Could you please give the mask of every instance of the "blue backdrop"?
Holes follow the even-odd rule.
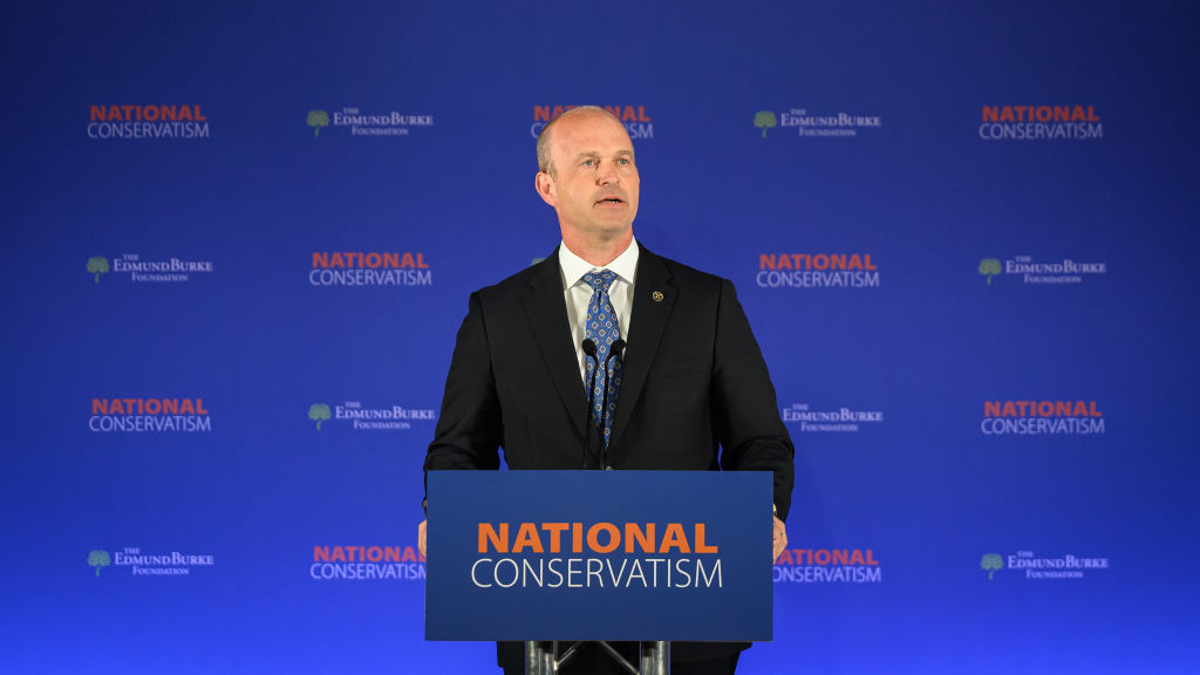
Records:
[[[10,9],[3,28],[4,142],[0,279],[10,291],[3,340],[3,514],[0,670],[8,672],[221,672],[478,671],[494,659],[491,645],[423,642],[424,563],[415,554],[423,461],[466,296],[548,254],[559,241],[554,213],[534,195],[534,133],[561,105],[613,105],[634,136],[643,186],[636,237],[654,251],[733,280],[763,349],[798,456],[789,550],[775,570],[775,639],[744,654],[742,672],[1190,672],[1198,669],[1196,448],[1197,276],[1196,8],[1190,3],[881,2],[623,3],[537,7],[451,1],[438,3],[26,3]]]

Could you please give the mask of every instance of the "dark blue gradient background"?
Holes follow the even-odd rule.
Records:
[[[882,411],[885,420],[854,433],[807,433],[792,423],[798,483],[788,527],[793,548],[869,548],[882,565],[879,584],[775,584],[775,641],[745,653],[740,672],[1190,673],[1199,669],[1197,591],[1197,279],[1196,7],[1189,3],[721,2],[531,6],[502,3],[25,3],[9,9],[3,27],[3,173],[0,282],[7,291],[3,346],[0,597],[0,671],[27,673],[479,672],[494,660],[491,644],[424,643],[422,581],[315,581],[309,574],[314,545],[415,545],[428,421],[405,431],[357,431],[335,419],[318,431],[305,414],[312,403],[436,409],[467,294],[517,271],[558,244],[556,219],[534,192],[533,106],[591,103],[645,106],[654,137],[636,142],[643,192],[635,233],[651,250],[734,280],[773,374],[781,406]],[[977,135],[982,105],[1092,105],[1104,123],[1100,140],[986,142]],[[986,436],[979,432],[984,400],[1094,400],[1105,415],[1104,435]],[[313,251],[421,251],[433,274],[430,287],[317,287],[307,282]],[[213,416],[211,433],[94,433],[87,428],[92,398],[201,397]],[[92,104],[199,104],[211,123],[209,139],[91,140],[85,132]],[[879,288],[762,288],[755,283],[761,253],[868,253],[881,272]],[[135,283],[113,272],[94,284],[85,261],[124,254],[214,262],[214,271],[181,283]],[[308,110],[432,114],[435,123],[403,137],[357,137],[329,126],[315,139]],[[89,550],[214,554],[216,564],[185,577],[136,577],[113,565],[94,575]],[[795,129],[754,127],[758,110],[879,115],[883,125],[852,138],[799,138]],[[1071,580],[1028,579],[1008,568],[987,579],[982,554],[1108,557],[1112,568]],[[1018,276],[980,277],[980,259],[1105,262],[1108,271],[1077,284],[1023,284]]]

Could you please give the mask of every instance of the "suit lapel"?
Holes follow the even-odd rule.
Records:
[[[672,275],[659,257],[642,247],[639,253],[629,331],[625,357],[622,363],[622,383],[613,424],[610,449],[617,447],[630,417],[637,404],[676,298],[677,290],[670,280]]]
[[[554,253],[538,266],[536,272],[531,278],[523,303],[535,340],[564,406],[576,430],[582,437],[586,421],[586,397],[572,340],[566,312],[557,247]]]

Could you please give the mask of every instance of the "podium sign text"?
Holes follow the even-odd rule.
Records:
[[[662,640],[764,641],[772,638],[771,522],[772,476],[769,472],[559,471],[436,471],[428,474],[428,546],[426,604],[426,639],[436,640]]]

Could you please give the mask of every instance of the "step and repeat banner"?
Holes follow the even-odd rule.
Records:
[[[772,371],[781,415],[798,449],[788,549],[774,567],[774,639],[743,654],[742,672],[1193,672],[1200,664],[1195,650],[1200,461],[1196,460],[1198,235],[1195,10],[1189,3],[641,3],[545,6],[455,2],[26,4],[9,11],[4,31],[4,284],[3,575],[0,669],[6,672],[489,672],[493,645],[423,641],[425,562],[416,550],[424,454],[439,414],[444,378],[468,295],[548,255],[560,241],[555,215],[534,193],[535,137],[548,121],[575,104],[607,106],[628,128],[643,179],[636,236],[649,250],[733,280]]]

